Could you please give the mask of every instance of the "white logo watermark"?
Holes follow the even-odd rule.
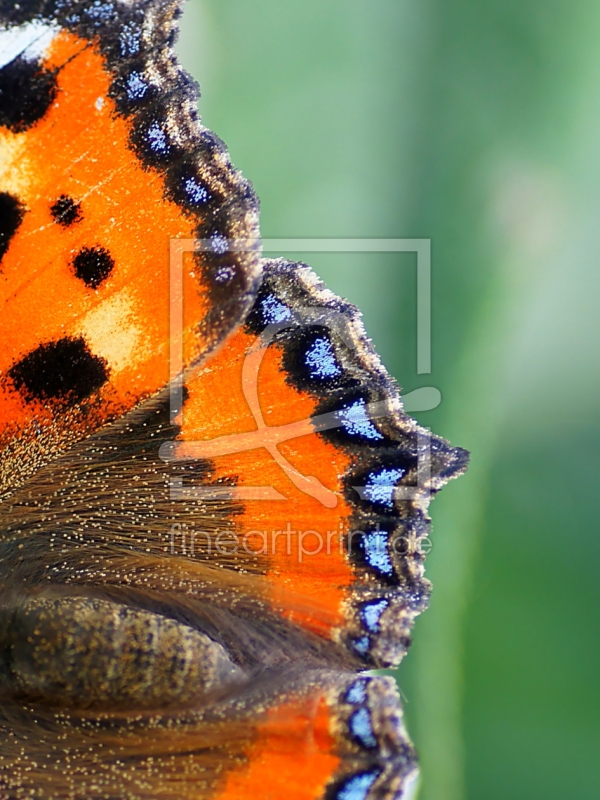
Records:
[[[357,549],[366,549],[371,562],[377,563],[389,557],[390,549],[398,556],[418,554],[425,556],[431,551],[432,543],[428,536],[413,538],[406,536],[388,537],[388,533],[377,524],[367,531],[353,530],[346,532],[341,528],[322,532],[312,529],[298,529],[289,522],[281,530],[250,530],[240,535],[230,529],[206,531],[190,528],[187,524],[176,522],[170,527],[170,554],[198,558],[215,555],[228,556],[241,553],[251,556],[266,556],[284,553],[288,556],[295,556],[300,564],[307,558],[338,552],[342,554]]]
[[[329,508],[337,506],[338,496],[316,477],[301,473],[284,457],[278,447],[283,442],[313,433],[342,427],[343,421],[338,411],[316,415],[284,425],[272,426],[265,422],[259,399],[259,371],[268,345],[280,330],[293,326],[309,325],[315,321],[336,331],[348,347],[354,347],[353,339],[347,334],[347,318],[341,313],[307,307],[295,311],[289,320],[270,324],[257,338],[246,354],[242,369],[241,384],[243,395],[256,425],[255,430],[245,433],[233,433],[206,440],[164,442],[160,449],[160,458],[169,463],[212,458],[264,448],[297,489]],[[219,253],[256,251],[260,243],[264,251],[283,252],[415,252],[417,260],[417,373],[428,374],[431,370],[431,249],[429,239],[313,239],[233,240],[222,240]],[[172,239],[171,243],[170,268],[170,402],[172,422],[182,413],[183,339],[183,266],[185,253],[215,252],[214,240]],[[241,500],[282,501],[288,499],[272,486],[184,486],[182,478],[172,477],[170,481],[170,497],[175,500],[233,498]],[[417,486],[382,486],[396,499],[413,499],[427,494],[431,473],[430,435],[426,429],[419,429],[417,443]],[[403,397],[405,411],[422,411],[437,407],[441,393],[434,387],[423,387]],[[388,417],[391,411],[386,400],[365,404],[369,419]],[[365,498],[369,487],[354,486],[360,497]]]

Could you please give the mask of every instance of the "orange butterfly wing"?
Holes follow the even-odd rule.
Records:
[[[34,26],[29,33],[30,45],[3,68],[3,106],[0,110],[0,187],[4,216],[0,269],[1,336],[0,369],[0,442],[13,444],[18,454],[3,472],[5,489],[51,453],[127,410],[165,385],[169,377],[169,249],[171,237],[204,238],[215,243],[214,251],[187,257],[182,280],[186,298],[183,323],[185,358],[188,363],[207,355],[246,309],[258,269],[257,253],[222,253],[223,242],[232,237],[256,237],[256,204],[249,186],[231,166],[222,145],[196,120],[195,91],[169,52],[175,4],[158,5],[160,20],[145,19],[142,5],[125,12],[111,39],[110,19],[96,18],[93,5],[80,8],[81,22],[64,29],[51,22]],[[21,26],[6,31],[16,38]]]
[[[103,798],[122,797],[140,800],[162,797],[172,800],[245,800],[249,798],[311,800],[321,797],[360,800],[369,797],[410,799],[417,774],[414,751],[404,729],[397,691],[391,678],[350,677],[332,673],[295,670],[282,681],[279,675],[257,684],[240,699],[228,699],[210,708],[135,715],[88,714],[84,720],[46,709],[16,709],[9,705],[0,710],[0,732],[5,743],[0,754],[0,787],[6,797],[35,796]]]
[[[220,142],[196,120],[194,89],[171,55],[177,3],[166,1],[60,3],[1,4],[0,57],[0,294],[2,305],[0,365],[0,565],[0,641],[2,645],[0,786],[5,796],[236,798],[251,797],[344,800],[408,797],[416,773],[414,753],[402,726],[399,700],[390,680],[355,677],[359,669],[397,664],[407,649],[413,618],[426,606],[428,590],[419,543],[428,531],[427,503],[446,481],[464,471],[467,454],[423,430],[403,413],[397,387],[378,362],[354,308],[332,296],[304,265],[257,260],[257,202]],[[215,687],[208,678],[221,670],[228,678]],[[183,375],[169,383],[177,363]]]
[[[267,584],[271,605],[293,624],[345,650],[354,662],[383,667],[396,665],[405,652],[414,618],[426,605],[430,586],[423,576],[423,559],[419,544],[429,531],[427,508],[433,494],[465,468],[467,454],[421,428],[402,412],[398,389],[381,366],[366,337],[357,310],[329,293],[306,266],[280,261],[265,263],[262,286],[247,322],[230,337],[218,353],[186,378],[186,401],[177,422],[182,426],[177,442],[161,444],[161,454],[170,463],[207,459],[211,462],[209,486],[196,484],[184,478],[171,483],[171,497],[187,501],[226,496],[239,503],[231,541],[223,539],[221,549],[235,548],[237,569],[258,559]],[[176,534],[177,547],[193,548],[201,556],[208,546],[220,550],[214,531],[209,539],[191,526]]]

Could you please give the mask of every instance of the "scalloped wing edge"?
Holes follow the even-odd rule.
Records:
[[[356,577],[344,609],[346,624],[336,632],[336,639],[368,667],[396,667],[410,645],[410,633],[415,618],[427,607],[431,585],[424,575],[424,556],[419,545],[431,530],[427,509],[432,496],[450,480],[465,472],[469,454],[423,428],[403,411],[398,383],[388,374],[366,333],[359,309],[328,290],[309,266],[280,259],[263,262],[263,282],[246,324],[256,334],[270,321],[264,314],[266,298],[272,297],[291,312],[290,327],[278,334],[289,381],[299,389],[311,391],[319,400],[313,422],[318,431],[321,421],[338,415],[336,430],[326,426],[319,433],[350,453],[353,465],[344,478],[346,500],[353,510],[351,530],[346,546]],[[300,359],[306,357],[305,345],[297,342],[307,325],[329,331],[324,337],[331,345],[330,355],[339,366],[335,379],[309,382],[301,378]],[[274,302],[268,300],[268,313],[273,315]]]

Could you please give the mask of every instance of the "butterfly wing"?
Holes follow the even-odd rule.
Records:
[[[420,543],[428,531],[427,503],[439,487],[465,469],[466,453],[425,432],[403,413],[399,393],[369,345],[356,309],[327,292],[305,265],[257,261],[256,201],[221,145],[195,118],[194,90],[170,53],[178,5],[161,0],[131,3],[1,4],[0,137],[0,295],[3,304],[0,397],[1,472],[0,719],[8,743],[0,753],[0,783],[6,796],[100,797],[295,797],[361,800],[406,796],[415,775],[414,755],[401,726],[399,702],[389,681],[355,677],[356,670],[397,664],[407,648],[413,618],[426,606],[428,591]],[[174,380],[168,357],[183,370]]]
[[[181,465],[198,457],[210,461],[210,486],[195,485],[189,478],[171,479],[171,494],[183,501],[225,495],[238,502],[234,520],[237,565],[259,563],[273,607],[294,625],[330,643],[355,663],[383,667],[396,665],[406,650],[413,619],[426,605],[429,588],[423,576],[423,553],[420,544],[429,531],[428,505],[434,493],[466,467],[466,453],[421,428],[403,412],[397,386],[382,367],[365,334],[357,309],[329,293],[307,266],[277,261],[265,263],[263,282],[251,313],[216,356],[186,378],[187,397],[180,419],[181,431],[176,442],[160,447],[163,457]]]
[[[465,467],[465,453],[426,433],[402,413],[398,391],[373,354],[355,309],[326,291],[307,267],[280,261],[264,264],[263,284],[246,319],[210,359],[152,397],[40,469],[0,505],[3,586],[0,595],[0,639],[12,654],[4,684],[5,728],[14,744],[4,755],[4,773],[17,776],[5,785],[39,792],[56,781],[56,798],[101,785],[105,795],[243,798],[251,796],[374,800],[408,796],[416,774],[414,753],[402,727],[399,701],[389,682],[353,676],[357,669],[397,664],[407,648],[413,619],[425,607],[428,593],[419,542],[428,531],[427,505],[433,493]],[[56,759],[56,741],[67,742],[68,762]],[[87,649],[81,657],[82,642],[101,642]],[[105,720],[97,708],[112,708]]]
[[[249,798],[304,800],[366,800],[370,798],[400,798],[410,800],[417,775],[414,751],[405,734],[397,692],[392,679],[344,676],[327,671],[294,671],[285,675],[273,674],[249,685],[242,693],[207,708],[147,714],[91,714],[84,718],[46,709],[31,709],[6,705],[0,710],[0,726],[5,744],[0,754],[0,784],[4,797],[82,797],[97,800],[109,797],[124,797],[139,800],[161,797],[174,800],[245,800]]]
[[[300,656],[327,665],[394,667],[406,651],[414,618],[425,607],[430,587],[423,576],[422,539],[429,533],[428,503],[442,484],[465,468],[466,453],[421,429],[402,412],[397,388],[373,354],[355,309],[326,291],[307,267],[286,262],[265,263],[263,283],[249,315],[213,357],[186,374],[183,389],[172,385],[42,469],[0,506],[5,564],[16,586],[46,583],[111,589],[112,594],[161,597],[167,606],[193,616],[194,625],[219,641],[245,669],[291,663]]]
[[[169,347],[170,240],[177,237],[208,242],[204,252],[187,254],[181,278],[186,298],[181,330],[187,364],[205,356],[249,308],[259,265],[255,245],[236,253],[227,251],[228,239],[257,239],[257,202],[249,185],[233,167],[223,145],[196,117],[197,87],[176,63],[172,49],[179,3],[148,0],[134,3],[3,3],[0,11],[0,301],[2,307],[0,369],[0,445],[16,455],[4,463],[2,486],[5,492],[59,450],[131,408],[167,384]]]

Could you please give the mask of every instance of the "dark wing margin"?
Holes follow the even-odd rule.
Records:
[[[346,624],[339,637],[351,653],[367,667],[396,667],[410,645],[410,633],[415,617],[427,607],[431,585],[424,577],[424,554],[419,544],[430,532],[429,503],[446,482],[466,471],[468,452],[425,430],[403,411],[398,383],[387,373],[366,334],[358,309],[329,291],[308,266],[281,260],[264,262],[264,278],[246,328],[257,336],[267,329],[280,328],[274,339],[281,348],[288,381],[299,390],[309,392],[317,401],[313,422],[320,435],[348,454],[351,465],[343,479],[346,504],[353,511],[345,546],[356,576],[345,610]]]

